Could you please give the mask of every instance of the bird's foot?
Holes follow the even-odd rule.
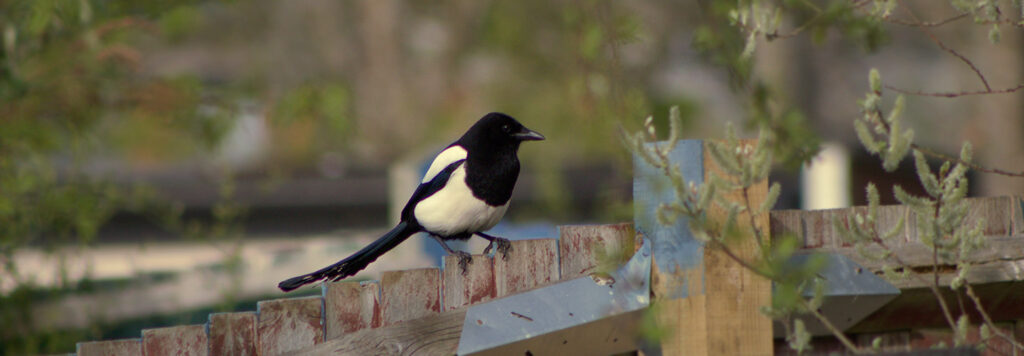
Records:
[[[501,253],[503,258],[507,260],[508,252],[512,250],[512,246],[509,240],[504,238],[496,237],[492,238],[489,245],[483,250],[484,254],[489,254],[492,248],[497,243],[496,253]]]
[[[468,267],[472,262],[472,257],[469,253],[462,251],[455,251],[451,253],[458,258],[458,264],[460,268],[461,274],[466,275]]]

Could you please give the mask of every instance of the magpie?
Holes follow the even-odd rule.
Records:
[[[496,225],[506,212],[520,169],[517,151],[522,141],[545,140],[543,135],[527,128],[506,113],[488,113],[470,127],[466,133],[438,154],[432,162],[419,185],[401,212],[400,223],[377,240],[348,257],[317,271],[288,279],[279,283],[278,287],[285,292],[322,280],[340,280],[355,274],[415,233],[424,232],[438,242],[450,254],[457,256],[463,271],[471,260],[469,253],[454,250],[447,245],[447,240],[467,240],[476,234],[490,242],[484,251],[485,255],[497,244],[497,251],[506,254],[511,247],[509,240],[483,233]]]

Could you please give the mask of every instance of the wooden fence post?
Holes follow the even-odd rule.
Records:
[[[652,294],[657,304],[659,326],[669,329],[669,334],[660,345],[662,355],[728,355],[772,354],[772,321],[759,312],[760,307],[771,304],[771,282],[742,267],[719,250],[694,238],[688,227],[686,219],[679,219],[672,227],[659,224],[656,216],[658,205],[676,200],[671,183],[662,173],[638,157],[634,162],[634,185],[635,217],[637,229],[652,241],[653,253],[652,278]],[[685,140],[678,143],[670,156],[679,167],[687,181],[699,185],[708,180],[712,172],[724,176],[707,153],[706,142],[695,140]],[[757,255],[757,246],[752,237],[729,245],[730,250],[742,258],[750,258]],[[760,182],[748,191],[751,205],[756,208],[764,198],[767,191],[767,182]],[[753,222],[768,236],[768,216],[764,214]],[[727,199],[743,203],[742,192],[721,192]],[[708,212],[711,219],[725,219],[725,213],[719,209]],[[750,231],[749,220],[744,213],[737,219],[745,230]],[[744,144],[753,146],[754,141],[744,140]]]

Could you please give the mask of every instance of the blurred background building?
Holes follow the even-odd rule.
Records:
[[[717,59],[702,52],[697,44],[714,1],[456,1],[437,3],[386,1],[175,1],[169,2],[24,0],[0,2],[4,68],[0,76],[0,257],[1,324],[30,323],[27,328],[0,332],[8,351],[67,352],[77,340],[134,336],[143,327],[192,322],[212,310],[253,309],[253,301],[277,293],[276,282],[345,257],[387,227],[417,181],[426,161],[486,112],[504,111],[549,137],[547,141],[522,147],[523,172],[509,213],[497,233],[515,238],[553,236],[556,224],[631,221],[631,158],[618,139],[618,127],[635,130],[649,114],[664,129],[669,106],[681,107],[683,138],[718,138],[729,121],[753,136],[748,111]],[[892,183],[920,192],[910,166],[884,175],[877,160],[862,149],[851,127],[867,85],[867,69],[877,66],[889,84],[908,90],[953,92],[1012,87],[1024,81],[1020,28],[1004,30],[997,45],[989,41],[989,29],[966,20],[931,29],[886,24],[871,51],[839,29],[758,44],[752,71],[769,82],[784,104],[800,113],[788,123],[806,130],[793,140],[826,143],[807,171],[780,168],[776,176],[785,189],[779,208],[825,208],[864,203],[863,185],[874,180],[890,204]],[[1019,93],[948,98],[910,97],[904,114],[920,145],[954,156],[964,140],[973,141],[980,164],[1024,170],[1024,101]],[[417,237],[359,276],[373,276],[381,270],[438,264],[438,251]],[[974,195],[1007,195],[1024,191],[1024,181],[982,174],[972,181]],[[906,1],[907,7],[924,20],[946,19],[958,13],[944,2]],[[985,85],[961,60],[932,43],[928,33],[971,57],[989,81]]]

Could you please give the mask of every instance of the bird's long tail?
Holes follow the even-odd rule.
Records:
[[[336,281],[355,274],[382,255],[392,249],[418,231],[418,229],[403,221],[377,240],[350,256],[331,265],[311,273],[291,278],[280,282],[278,286],[281,290],[287,292],[308,284],[327,279]]]

